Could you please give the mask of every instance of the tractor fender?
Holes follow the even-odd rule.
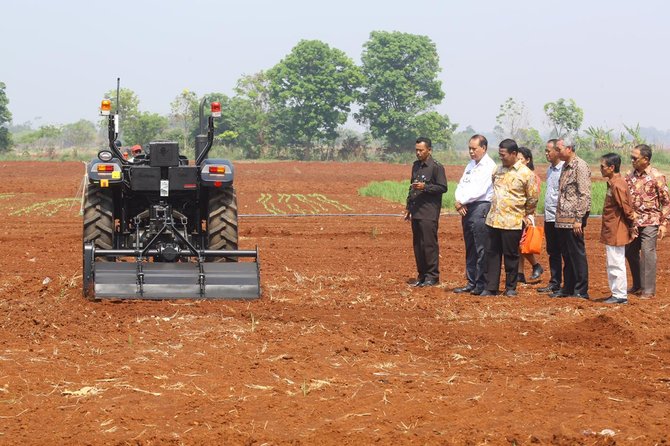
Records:
[[[123,171],[121,161],[115,158],[109,161],[104,162],[96,158],[90,161],[87,166],[87,170],[89,182],[94,183],[99,183],[103,180],[108,180],[106,181],[111,184],[123,182]],[[98,165],[114,166],[112,171],[98,171]]]
[[[229,160],[221,159],[206,159],[202,161],[200,172],[201,184],[206,187],[211,187],[215,185],[215,183],[219,182],[226,186],[232,185],[234,177],[234,169],[233,165]],[[213,167],[225,168],[225,173],[219,172],[211,172]]]

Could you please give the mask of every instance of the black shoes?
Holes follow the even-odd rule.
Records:
[[[471,295],[481,295],[484,290],[485,289],[483,289],[476,288],[471,291],[470,292]]]
[[[623,298],[618,298],[611,296],[603,301],[602,300],[603,303],[612,304],[627,304],[628,302],[628,300]]]
[[[559,290],[554,292],[550,294],[549,295],[550,298],[565,298],[574,297],[584,299],[589,299],[589,295],[586,293],[581,293],[567,292],[561,289]]]
[[[424,281],[419,285],[416,286],[421,287],[430,287],[435,286],[439,284],[439,282],[438,280],[428,279]]]
[[[439,284],[439,280],[434,279],[418,278],[415,282],[411,282],[409,285],[413,287],[430,287],[435,286]]]
[[[549,294],[548,297],[553,298],[559,298],[568,297],[572,294],[567,292],[562,289],[559,289]]]
[[[517,278],[517,283],[521,283],[526,284],[527,282],[524,273],[518,273]]]
[[[453,291],[456,293],[464,293],[473,291],[476,288],[472,285],[469,284],[463,287],[455,288]]]
[[[540,288],[539,288],[535,291],[542,293],[553,293],[559,291],[560,289],[548,285],[548,286]]]
[[[478,295],[481,296],[498,296],[499,294],[500,293],[496,290],[484,290]],[[518,295],[516,290],[509,289],[509,290],[504,291],[503,296],[508,297],[515,297]]]
[[[540,278],[540,277],[544,271],[542,267],[538,262],[537,264],[533,266],[533,271],[531,276],[530,277],[531,280],[535,280]]]

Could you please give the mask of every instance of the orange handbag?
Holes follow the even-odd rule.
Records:
[[[520,242],[520,254],[541,254],[542,244],[544,236],[544,227],[535,226],[533,218],[533,225],[527,226],[524,229]]]

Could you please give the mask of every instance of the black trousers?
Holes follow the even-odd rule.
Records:
[[[515,290],[517,283],[519,260],[520,256],[519,249],[519,245],[522,233],[522,229],[516,230],[509,230],[489,227],[490,240],[488,249],[486,253],[487,260],[486,283],[487,281],[486,289],[492,291],[498,291],[501,272],[501,262],[504,257],[505,279],[505,290]]]
[[[564,269],[566,264],[559,240],[558,230],[555,226],[555,222],[545,222],[544,224],[546,243],[546,250],[549,258],[550,280],[548,286],[554,289],[560,289],[564,274]]]
[[[486,224],[485,220],[492,203],[485,201],[479,201],[467,204],[467,214],[462,217],[462,226],[465,245],[466,257],[466,271],[467,285],[480,289],[486,289],[486,250],[489,239],[489,228]]]
[[[413,245],[418,274],[418,279],[439,281],[439,263],[438,228],[438,220],[411,219],[412,227]]]
[[[569,294],[588,294],[588,266],[583,233],[581,236],[574,233],[572,228],[556,228],[559,235],[559,242],[565,263],[564,276],[564,284],[562,289]],[[588,215],[582,219],[582,229],[585,231]]]

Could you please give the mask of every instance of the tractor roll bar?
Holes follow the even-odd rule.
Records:
[[[119,130],[118,127],[119,126],[118,119],[120,96],[120,77],[117,77],[116,112],[115,114],[110,114],[108,118],[108,137],[110,150],[112,151],[121,162],[121,163],[125,165],[129,164],[115,144]]]
[[[198,156],[195,162],[196,166],[200,166],[202,162],[207,156],[208,153],[211,148],[213,143],[214,131],[214,117],[210,115],[208,118],[208,124],[207,143],[203,150]]]
[[[108,128],[109,148],[121,162],[123,164],[128,164],[128,161],[124,158],[122,154],[115,144],[117,132],[115,122],[116,122],[115,115],[110,115],[109,117]]]

